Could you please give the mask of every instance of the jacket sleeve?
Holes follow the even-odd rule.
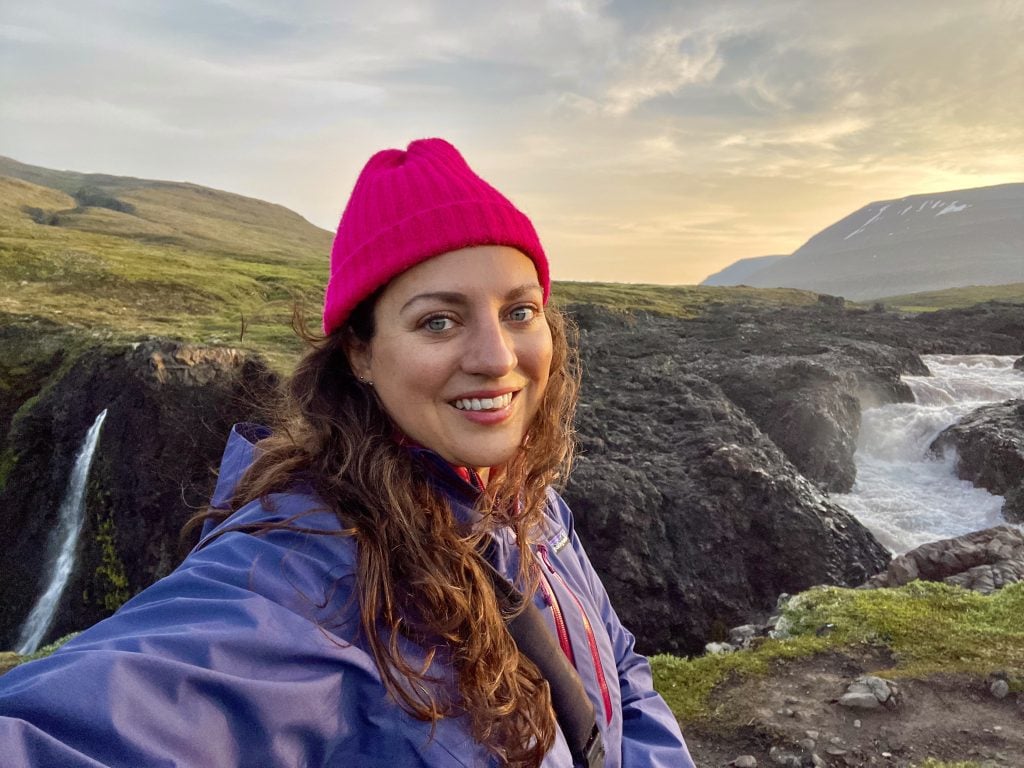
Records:
[[[17,667],[0,678],[0,741],[4,767],[189,766],[392,766],[463,765],[449,751],[455,748],[452,738],[429,741],[427,727],[400,711],[384,690],[372,657],[346,638],[354,634],[329,620],[348,599],[343,580],[329,580],[322,564],[331,561],[330,553],[316,551],[336,544],[340,539],[274,532],[264,537],[230,533],[188,558],[182,567],[126,604],[117,614],[87,630],[52,656]]]
[[[646,658],[634,651],[635,637],[621,624],[602,583],[591,563],[575,530],[572,514],[565,502],[557,494],[553,494],[557,513],[569,536],[572,547],[588,582],[592,597],[599,609],[614,652],[622,702],[623,729],[622,746],[622,768],[695,768],[675,717],[663,699],[654,689],[650,666]]]

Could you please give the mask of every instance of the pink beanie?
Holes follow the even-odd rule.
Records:
[[[534,261],[546,302],[550,291],[549,267],[541,243],[529,219],[500,193],[472,171],[455,147],[440,138],[413,141],[406,151],[391,148],[374,154],[363,168],[340,221],[331,254],[330,279],[325,292],[323,327],[326,334],[343,325],[356,306],[400,273],[421,262],[450,251],[477,245],[503,245],[518,249]]]

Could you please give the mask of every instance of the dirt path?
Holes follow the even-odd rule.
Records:
[[[778,664],[770,677],[725,684],[712,697],[717,714],[713,724],[686,727],[686,736],[697,765],[704,768],[728,767],[739,755],[753,755],[759,766],[798,765],[907,767],[918,765],[930,757],[947,761],[973,761],[981,765],[1024,768],[1024,695],[1012,694],[998,700],[983,681],[941,675],[922,680],[898,679],[901,701],[894,709],[854,710],[835,703],[855,677],[887,667],[886,660],[872,650],[859,657],[835,654]]]

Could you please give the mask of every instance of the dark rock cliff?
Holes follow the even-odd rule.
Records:
[[[578,421],[580,454],[566,494],[589,553],[624,622],[636,632],[641,650],[698,653],[709,639],[772,608],[780,592],[795,592],[819,583],[856,585],[885,566],[889,554],[862,526],[805,479],[766,434],[715,384],[686,370],[706,368],[708,363],[695,361],[660,317],[626,322],[590,309],[577,312],[586,371]]]
[[[0,496],[0,540],[6,542],[0,553],[0,646],[12,646],[19,626],[42,589],[48,533],[53,527],[72,463],[85,434],[100,411],[108,409],[90,473],[86,499],[86,516],[77,555],[77,566],[59,604],[58,619],[47,638],[85,627],[111,613],[120,603],[174,568],[191,544],[178,538],[184,522],[204,505],[213,481],[212,474],[230,424],[253,415],[252,403],[264,398],[274,379],[260,360],[235,350],[196,347],[169,341],[152,341],[140,345],[91,348],[36,381],[34,397],[23,402],[6,435],[5,455],[10,464]]]
[[[1006,519],[1015,522],[1024,522],[1024,400],[1012,400],[978,408],[941,433],[931,444],[930,450],[941,456],[952,449],[956,455],[956,472],[959,477],[991,492],[1006,497],[1001,511]]]
[[[585,378],[578,423],[581,453],[566,495],[577,517],[579,531],[617,609],[639,637],[642,650],[699,651],[705,642],[773,608],[777,595],[820,583],[857,584],[886,565],[887,554],[865,529],[829,500],[823,491],[847,489],[854,477],[853,454],[862,407],[911,399],[900,374],[927,374],[919,353],[1024,353],[1024,306],[996,305],[917,317],[845,308],[837,301],[823,301],[819,307],[788,309],[718,306],[691,320],[615,312],[584,305],[569,308],[580,325]],[[74,457],[89,426],[103,408],[109,409],[90,477],[79,562],[49,637],[86,626],[174,567],[190,544],[177,538],[182,523],[205,503],[228,426],[250,418],[274,382],[260,360],[232,350],[196,348],[168,341],[116,347],[58,326],[0,326],[0,542],[0,645],[10,645],[38,592],[46,544]]]

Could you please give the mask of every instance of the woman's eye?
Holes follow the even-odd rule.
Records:
[[[451,329],[453,321],[449,318],[445,317],[432,317],[425,321],[424,326],[426,329],[434,332],[439,332]]]
[[[531,320],[536,315],[536,311],[533,307],[526,306],[514,308],[509,314],[510,319],[516,322],[525,322]]]

